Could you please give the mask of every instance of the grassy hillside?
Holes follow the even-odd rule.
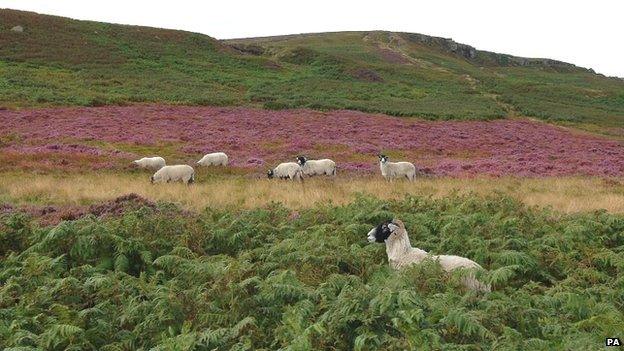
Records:
[[[618,127],[624,125],[624,83],[619,79],[609,79],[569,64],[548,60],[531,60],[481,51],[444,39],[404,33],[374,32],[350,32],[238,40],[220,42],[204,35],[179,31],[81,21],[10,10],[0,11],[0,107],[25,107],[59,105],[86,105],[91,106],[148,102],[201,105],[248,105],[268,108],[307,107],[318,109],[352,109],[435,119],[487,119],[519,114],[550,120]],[[23,33],[10,31],[17,24],[24,27]]]
[[[397,87],[401,91],[412,96],[402,95],[406,99],[400,104],[395,95],[381,96],[371,103],[381,106],[391,101],[393,107],[383,111],[391,114],[428,116],[436,118],[446,117],[463,118],[469,116],[484,117],[489,115],[485,109],[496,115],[500,113],[531,116],[554,121],[585,122],[618,126],[624,121],[624,81],[595,74],[591,71],[568,64],[551,60],[527,59],[476,50],[469,46],[417,34],[381,32],[354,32],[350,33],[333,33],[233,40],[227,42],[239,48],[252,47],[260,48],[264,56],[301,60],[306,54],[315,58],[303,60],[313,66],[327,57],[357,66],[364,77],[376,77],[380,85]],[[359,108],[366,108],[363,102],[357,101]],[[307,85],[301,84],[301,91],[309,89]]]
[[[363,197],[343,207],[325,205],[295,212],[275,204],[250,210],[206,210],[200,214],[186,213],[169,204],[158,205],[141,199],[142,207],[114,217],[120,203],[134,199],[129,197],[97,207],[97,213],[108,217],[101,219],[92,215],[43,229],[21,213],[0,215],[0,348],[7,350],[277,350],[490,350],[600,350],[606,337],[618,335],[623,329],[624,218],[602,212],[569,216],[531,209],[505,198],[480,198],[467,196],[434,200],[415,196],[398,201],[383,201]],[[448,275],[432,262],[398,272],[389,269],[383,245],[366,243],[366,234],[372,226],[395,215],[405,221],[413,244],[431,252],[461,254],[482,263],[489,271],[482,278],[493,284],[494,292],[484,295],[462,291],[459,274]]]

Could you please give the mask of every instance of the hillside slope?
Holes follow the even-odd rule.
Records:
[[[243,105],[275,109],[303,107],[318,109],[347,109],[435,119],[489,119],[517,115],[532,116],[547,120],[599,125],[617,133],[624,124],[624,83],[621,79],[605,77],[573,65],[546,59],[527,59],[481,51],[446,39],[407,33],[375,32],[343,32],[219,41],[204,35],[180,31],[82,21],[13,10],[0,10],[0,107],[64,106],[79,105],[90,106],[147,102],[200,105]],[[23,26],[24,32],[12,31],[13,26]]]

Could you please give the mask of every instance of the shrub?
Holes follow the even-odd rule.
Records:
[[[3,242],[0,267],[0,348],[16,348],[104,350],[121,348],[166,349],[419,349],[595,349],[606,337],[624,330],[622,280],[623,275],[624,217],[602,212],[564,216],[544,210],[530,209],[508,198],[461,196],[439,199],[408,197],[399,201],[384,201],[362,196],[352,204],[336,207],[327,205],[301,211],[294,217],[280,204],[244,211],[207,210],[199,214],[183,213],[169,205],[126,212],[119,218],[98,219],[90,216],[43,229],[21,214],[4,215],[0,226]],[[364,236],[373,225],[394,215],[403,219],[411,233],[412,244],[432,252],[458,254],[476,259],[490,271],[483,277],[493,283],[495,292],[485,295],[464,292],[458,276],[445,274],[433,261],[398,272],[388,269],[383,245],[368,244]]]

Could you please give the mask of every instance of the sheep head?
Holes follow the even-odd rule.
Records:
[[[299,156],[295,159],[297,159],[297,163],[301,166],[302,166],[307,162],[307,158],[304,156]]]
[[[389,159],[389,157],[383,154],[379,154],[378,156],[381,163],[384,163],[388,161]]]
[[[367,236],[368,242],[375,242],[379,243],[390,242],[407,235],[404,224],[401,220],[395,219],[391,221],[386,221],[381,223],[370,231]]]
[[[270,180],[271,179],[274,177],[274,171],[271,169],[267,171],[267,176]]]

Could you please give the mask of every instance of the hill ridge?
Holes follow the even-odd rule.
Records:
[[[484,55],[497,57],[502,64],[504,59],[508,60],[508,65],[527,66],[542,65],[546,67],[559,66],[584,70],[601,75],[597,73],[591,68],[582,67],[575,64],[559,60],[542,57],[532,57],[518,56],[486,50],[481,50],[471,45],[458,42],[451,38],[442,37],[412,32],[402,32],[383,30],[371,30],[369,31],[341,31],[319,32],[304,33],[267,36],[220,39],[220,41],[231,45],[250,43],[260,43],[310,37],[337,34],[358,34],[367,35],[373,33],[388,34],[392,34],[409,37],[424,44],[431,44],[447,51],[452,52],[466,59],[477,62],[476,58],[480,55]]]
[[[559,123],[597,126],[611,134],[624,135],[624,81],[605,77],[590,70],[557,60],[520,57],[483,51],[451,39],[414,33],[375,31],[309,33],[272,37],[218,40],[207,35],[185,31],[77,20],[14,10],[0,10],[0,108],[21,108],[51,106],[92,106],[154,103],[261,107],[267,109],[308,108],[319,110],[345,109],[427,119],[468,120],[484,120],[517,116],[526,116]],[[12,31],[13,26],[22,26],[22,32]]]

